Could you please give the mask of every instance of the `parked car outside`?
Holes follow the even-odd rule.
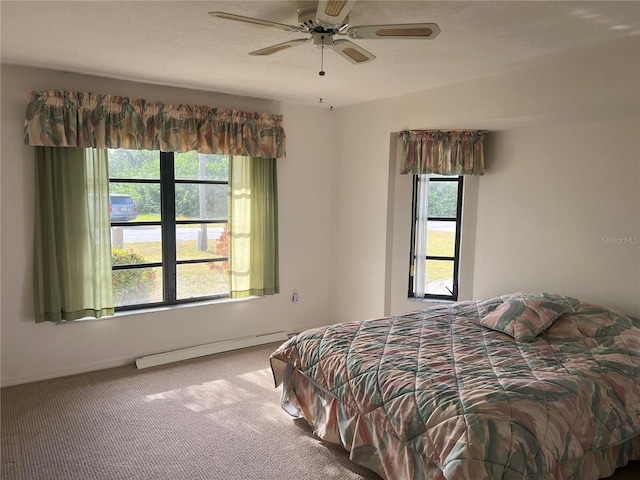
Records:
[[[110,222],[121,222],[135,220],[137,217],[137,206],[131,196],[124,194],[110,194],[110,206],[109,204],[110,212]]]

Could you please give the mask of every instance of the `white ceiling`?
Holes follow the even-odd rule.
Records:
[[[368,64],[354,65],[330,51],[325,52],[324,65],[325,77],[319,76],[321,57],[319,49],[307,44],[264,57],[249,56],[248,52],[307,35],[210,17],[207,12],[216,10],[297,25],[297,7],[308,2],[263,0],[259,1],[26,1],[1,0],[1,63],[45,68],[296,103],[317,105],[322,97],[325,105],[343,106],[423,90],[442,85],[495,74],[531,65],[569,49],[580,48],[640,34],[640,2],[594,1],[358,1],[351,11],[350,25],[423,22],[435,22],[442,32],[435,40],[356,40],[357,44],[376,55],[377,59]]]

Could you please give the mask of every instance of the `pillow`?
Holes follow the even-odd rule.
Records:
[[[526,298],[527,299],[544,299],[558,303],[562,304],[567,303],[572,307],[576,307],[580,302],[580,301],[574,298],[554,293],[528,293],[519,292],[505,295],[500,297],[503,301],[506,300]]]
[[[530,342],[554,323],[562,314],[573,311],[569,302],[562,296],[557,299],[543,298],[548,294],[543,294],[542,298],[531,296],[522,296],[515,298],[509,298],[480,320],[480,324],[490,329],[505,333],[522,342]]]

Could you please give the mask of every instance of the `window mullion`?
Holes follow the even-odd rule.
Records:
[[[174,156],[173,152],[160,152],[161,201],[162,247],[163,269],[163,290],[164,302],[168,304],[172,304],[176,303],[176,256],[175,193],[175,185]]]
[[[458,298],[459,280],[460,254],[462,222],[463,189],[463,177],[461,174],[458,178],[457,205],[456,214],[456,230],[454,260],[453,285],[453,294],[456,300]]]
[[[419,179],[419,175],[413,175],[412,207],[411,220],[412,218],[411,227],[411,235],[410,233],[411,243],[409,257],[409,274],[408,297],[413,299],[414,295],[415,267],[416,262],[415,255],[415,244],[417,221],[417,186]]]

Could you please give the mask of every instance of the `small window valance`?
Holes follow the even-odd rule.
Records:
[[[423,130],[400,131],[399,138],[402,145],[401,174],[429,174],[452,175],[482,175],[484,171],[484,131],[445,131]]]
[[[24,140],[26,145],[92,148],[107,148],[142,149],[181,152],[192,151],[208,154],[224,154],[268,158],[285,158],[285,138],[282,115],[243,112],[235,110],[201,106],[154,102],[118,96],[62,91],[35,91],[30,93],[26,114]]]

